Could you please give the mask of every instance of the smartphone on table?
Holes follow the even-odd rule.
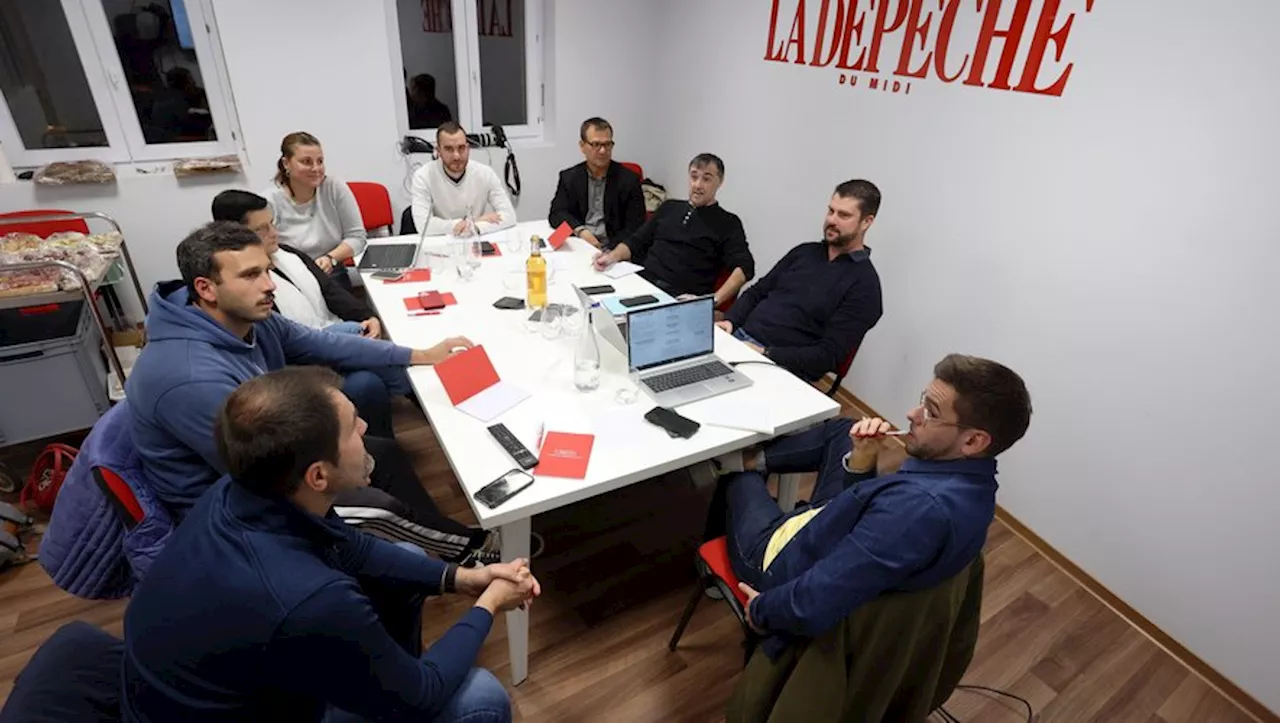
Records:
[[[496,508],[515,495],[529,486],[534,482],[534,477],[526,471],[518,469],[512,469],[481,489],[474,495],[475,499],[491,509]]]

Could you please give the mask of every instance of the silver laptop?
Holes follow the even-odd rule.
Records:
[[[752,380],[734,370],[714,354],[714,297],[706,296],[684,301],[678,301],[628,313],[626,337],[630,369],[638,384],[661,406],[672,407],[752,386]]]

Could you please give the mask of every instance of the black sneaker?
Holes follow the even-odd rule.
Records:
[[[496,529],[488,533],[482,547],[472,552],[461,564],[467,567],[479,567],[502,562],[501,551],[501,541],[500,534]],[[531,552],[530,559],[536,559],[543,553],[545,546],[544,538],[538,533],[531,532]]]

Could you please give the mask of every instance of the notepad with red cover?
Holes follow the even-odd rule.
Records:
[[[572,229],[567,222],[562,222],[549,237],[547,241],[553,250],[559,250],[564,246],[568,237],[572,235]]]
[[[591,453],[594,442],[594,435],[559,432],[548,432],[543,442],[539,456],[539,463],[533,470],[534,476],[544,476],[577,479],[585,479],[587,472]]]
[[[405,297],[404,302],[407,311],[418,311],[423,309],[422,304],[417,294],[409,297]],[[452,292],[446,292],[439,295],[445,306],[456,305],[456,298]]]
[[[500,379],[490,359],[482,346],[478,346],[453,356],[433,366],[452,404],[459,410],[483,422],[490,422],[529,397],[529,392]]]

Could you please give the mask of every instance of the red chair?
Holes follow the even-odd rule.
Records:
[[[723,269],[718,275],[714,285],[717,290],[728,280],[732,273],[732,269]],[[721,312],[726,313],[736,300],[739,294],[735,293],[732,297],[727,299],[716,307],[716,310]]]
[[[849,371],[856,355],[858,348],[854,347],[840,366],[836,372],[835,378],[831,386],[827,392],[828,396],[834,397],[836,393],[841,387],[841,383]]]
[[[0,235],[11,233],[28,233],[45,238],[55,233],[66,232],[77,232],[89,234],[90,230],[86,220],[81,218],[76,218],[63,221],[47,221],[26,223],[0,224]],[[38,209],[4,213],[0,213],[0,219],[12,219],[58,215],[73,215],[77,212],[58,209]]]
[[[639,164],[631,162],[620,162],[620,165],[636,174],[639,178],[642,182],[645,178],[642,166]]]
[[[720,537],[701,545],[697,553],[696,562],[699,578],[698,584],[668,645],[669,651],[675,651],[679,641],[706,590],[713,587],[718,589],[741,624],[744,634],[744,667],[750,658],[760,638],[749,626],[746,615],[747,596],[738,588],[738,580],[730,564],[726,537]]]
[[[393,229],[395,221],[390,196],[386,187],[379,183],[371,182],[349,182],[348,184],[356,199],[366,231],[372,231],[383,228]]]

